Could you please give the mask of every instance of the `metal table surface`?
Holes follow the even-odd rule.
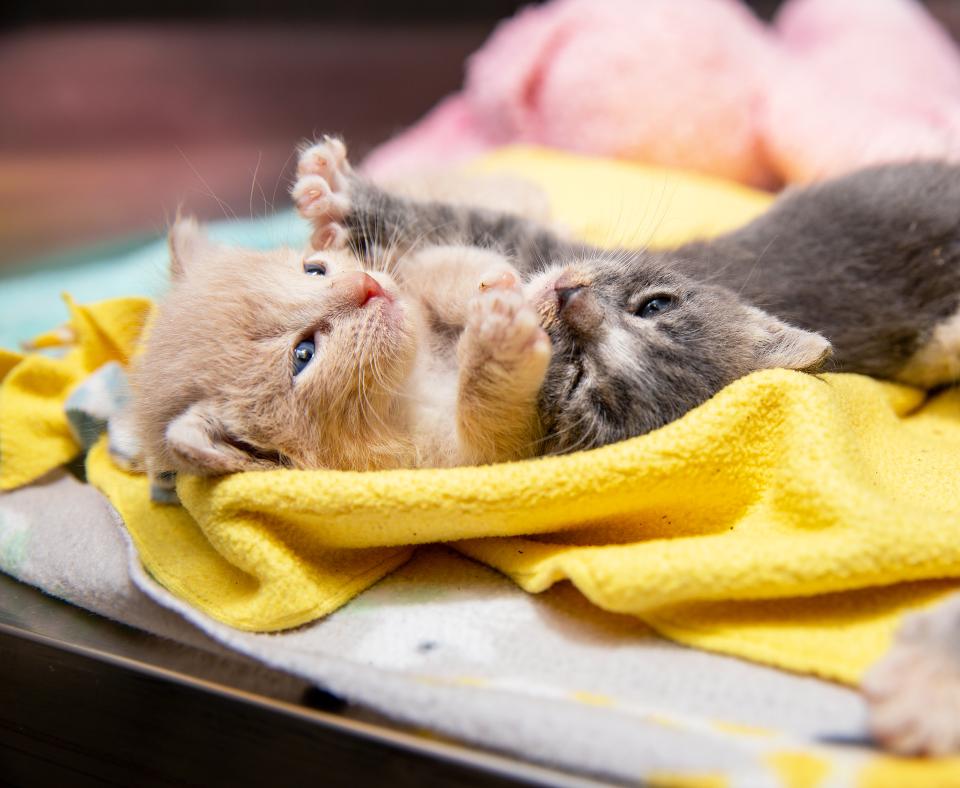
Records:
[[[0,574],[0,786],[128,786],[297,785],[320,781],[323,786],[595,786],[599,783],[400,728],[311,687],[308,683],[268,668],[239,655],[206,652],[115,623],[44,594]]]

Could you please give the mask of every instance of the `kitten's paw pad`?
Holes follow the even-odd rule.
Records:
[[[869,705],[871,734],[887,749],[905,755],[940,755],[960,751],[960,655],[940,644],[934,646],[928,642],[901,642],[895,644],[889,653],[870,670],[863,682],[862,689]]]
[[[298,160],[297,179],[291,190],[292,197],[301,215],[315,224],[319,230],[321,224],[336,223],[345,217],[351,206],[349,194],[349,178],[351,171],[343,142],[327,136],[324,141],[303,150]]]
[[[301,215],[310,221],[313,226],[311,244],[314,249],[338,248],[346,245],[349,239],[349,233],[341,222],[350,210],[351,204],[349,199],[345,194],[332,192],[327,181],[320,176],[308,175],[299,179],[292,190],[292,196]]]
[[[302,150],[298,159],[297,174],[298,178],[314,175],[322,177],[329,181],[333,191],[342,190],[346,185],[348,176],[352,170],[346,154],[346,147],[340,139],[329,136],[324,136],[323,140]]]
[[[328,181],[319,175],[306,175],[298,179],[291,190],[292,197],[300,213],[303,217],[314,221],[319,220],[330,220],[334,221],[344,218],[351,205],[350,199],[345,192],[332,190]]]
[[[544,366],[549,360],[551,349],[549,337],[539,324],[537,313],[518,290],[495,288],[481,293],[471,304],[468,329],[490,356],[504,363],[530,361]]]
[[[495,289],[510,290],[515,290],[519,288],[520,284],[519,276],[516,270],[510,265],[495,268],[488,271],[482,276],[479,285],[479,292]]]

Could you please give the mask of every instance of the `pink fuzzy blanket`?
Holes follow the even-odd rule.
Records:
[[[483,47],[468,60],[464,89],[444,100],[414,126],[375,150],[364,164],[368,173],[380,177],[398,176],[408,170],[455,163],[496,146],[521,142],[696,170],[762,187],[821,179],[868,164],[914,157],[960,158],[960,56],[953,42],[916,0],[787,0],[770,27],[760,21],[738,0],[557,0],[523,11],[500,25]]]

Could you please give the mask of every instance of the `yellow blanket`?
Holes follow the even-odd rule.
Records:
[[[329,613],[407,559],[416,544],[455,540],[457,549],[504,572],[531,593],[567,579],[602,608],[638,615],[664,635],[681,642],[853,683],[883,651],[900,616],[958,587],[960,574],[960,391],[951,390],[930,398],[914,389],[851,375],[812,376],[773,369],[742,379],[682,419],[654,433],[591,452],[483,468],[365,473],[277,471],[209,479],[183,478],[177,487],[185,508],[152,505],[144,478],[114,467],[101,442],[87,456],[88,477],[120,510],[147,570],[170,590],[220,621],[247,630],[277,630],[301,624]],[[528,150],[510,150],[486,159],[481,168],[524,174],[548,189],[557,218],[581,236],[600,243],[666,243],[731,228],[762,211],[770,198],[739,187],[683,174]],[[60,357],[0,355],[0,488],[26,484],[76,454],[61,407],[72,386],[107,360],[128,361],[150,306],[141,299],[124,299],[70,309],[78,344]]]

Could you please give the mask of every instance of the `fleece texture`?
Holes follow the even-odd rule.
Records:
[[[537,595],[527,594],[500,573],[442,547],[425,547],[411,560],[332,615],[297,629],[271,634],[243,632],[213,620],[157,584],[143,568],[124,530],[114,509],[97,490],[58,470],[27,486],[0,495],[0,570],[82,607],[139,628],[194,646],[205,663],[225,657],[223,645],[283,672],[263,670],[257,682],[268,694],[296,702],[304,689],[284,673],[304,678],[350,701],[350,710],[385,715],[422,735],[431,734],[572,772],[626,784],[768,788],[809,785],[810,771],[824,778],[821,786],[912,786],[938,788],[956,783],[960,759],[907,760],[884,757],[868,746],[863,701],[855,690],[840,685],[678,645],[657,637],[638,618],[601,611],[566,582]],[[544,785],[583,784],[551,771],[540,778]]]
[[[480,468],[359,473],[287,470],[179,480],[180,508],[152,504],[146,479],[113,466],[102,440],[87,456],[87,474],[122,515],[145,567],[161,584],[214,619],[244,630],[271,631],[302,625],[335,609],[410,558],[416,545],[442,541],[506,574],[528,591],[540,592],[566,579],[601,609],[638,617],[666,636],[684,643],[853,683],[884,650],[902,613],[933,602],[960,585],[960,559],[954,549],[960,529],[960,477],[954,472],[960,444],[960,392],[951,389],[932,396],[908,387],[847,375],[817,376],[772,369],[739,380],[699,408],[654,433],[590,452]],[[720,183],[626,165],[597,164],[593,183],[590,162],[561,154],[510,150],[481,169],[507,169],[540,182],[552,197],[557,218],[593,240],[616,238],[618,225],[636,224],[653,209],[663,214],[644,239],[657,244],[662,226],[681,227],[686,216],[693,235],[704,231],[697,217],[714,205],[718,231],[757,215],[766,198]],[[148,302],[133,298],[74,308],[71,329],[78,342],[59,360],[31,354],[11,368],[0,388],[0,481],[5,489],[30,482],[69,458],[69,429],[54,416],[75,383],[109,361],[128,362],[148,312]],[[623,209],[618,215],[592,194],[597,183],[616,192]],[[30,370],[43,370],[54,385],[35,387]]]

